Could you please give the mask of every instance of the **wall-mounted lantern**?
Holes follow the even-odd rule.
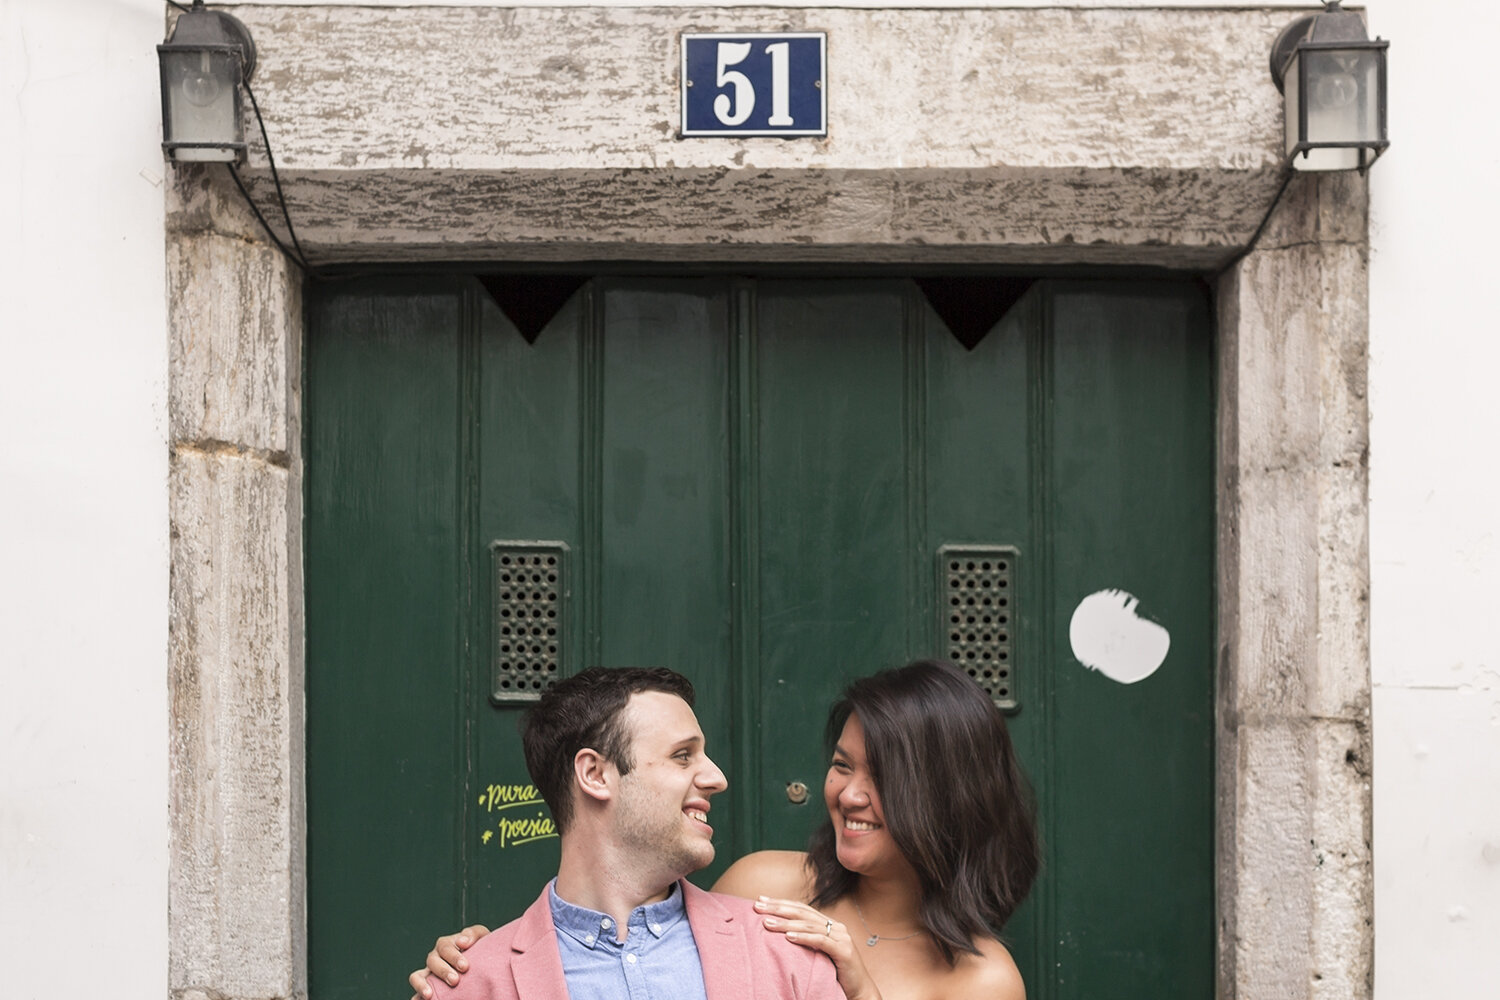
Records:
[[[245,150],[241,119],[240,85],[252,75],[256,58],[255,44],[243,23],[229,14],[205,9],[203,0],[197,0],[178,19],[168,40],[157,47],[160,63],[163,116],[164,155],[178,161],[209,161],[234,162]]]
[[[1294,21],[1278,35],[1270,57],[1272,77],[1285,98],[1285,151],[1295,169],[1317,171],[1357,169],[1363,173],[1388,146],[1386,113],[1387,95],[1386,60],[1388,41],[1368,39],[1361,15],[1342,10],[1338,0],[1330,0],[1323,11]]]

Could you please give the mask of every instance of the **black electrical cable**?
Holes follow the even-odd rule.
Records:
[[[279,204],[286,223],[291,241],[296,250],[296,258],[303,269],[309,276],[315,276],[315,272],[307,260],[290,217],[265,125],[254,92],[246,80],[243,85],[252,105],[263,140]]]
[[[306,258],[290,217],[262,115],[250,84],[246,79],[242,84],[250,100],[265,147],[279,204],[296,253],[288,249],[271,227],[263,214],[251,197],[233,162],[225,163],[236,186],[264,230],[284,255],[294,263],[309,277],[316,277],[316,273]],[[189,11],[193,9],[175,0],[165,0],[169,5],[183,11]]]
[[[298,255],[293,253],[278,237],[252,199],[240,176],[233,162],[227,162],[226,166],[237,187],[262,227],[281,252],[307,275],[312,276],[313,272],[307,262]]]
[[[1253,234],[1243,249],[1233,257],[1215,274],[1216,278],[1222,275],[1252,252],[1267,226],[1273,213],[1279,204],[1296,171],[1288,165],[1284,170],[1284,175],[1281,183],[1271,203]]]

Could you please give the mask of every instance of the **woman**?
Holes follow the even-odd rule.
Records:
[[[823,792],[830,818],[813,835],[808,852],[761,851],[735,862],[715,884],[714,890],[757,900],[767,928],[830,955],[849,1000],[1024,1000],[1024,987],[1014,962],[997,935],[1028,892],[1038,868],[1039,854],[1030,793],[998,710],[964,672],[947,662],[921,661],[855,681],[830,711],[826,734],[832,757]],[[477,926],[438,941],[426,967],[409,977],[419,996],[428,997],[428,972],[456,981],[454,967],[464,968],[460,952],[487,931]]]

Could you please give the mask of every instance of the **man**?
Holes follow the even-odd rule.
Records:
[[[783,935],[765,931],[750,902],[697,889],[683,878],[714,860],[709,799],[727,786],[725,776],[706,754],[705,740],[691,707],[694,695],[689,680],[667,669],[593,669],[557,683],[526,715],[522,739],[528,770],[551,811],[560,835],[561,859],[558,874],[523,916],[474,944],[466,953],[469,970],[456,987],[431,979],[436,1000],[600,1000],[614,998],[634,1000],[844,1000],[830,961],[820,952],[789,943]]]

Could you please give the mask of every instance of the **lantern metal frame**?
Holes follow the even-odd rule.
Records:
[[[1387,52],[1390,42],[1379,38],[1369,40],[1361,15],[1342,10],[1339,0],[1330,0],[1323,11],[1301,17],[1282,30],[1274,42],[1270,56],[1270,68],[1277,90],[1285,95],[1285,77],[1293,59],[1297,62],[1297,108],[1284,108],[1284,114],[1297,116],[1297,141],[1287,153],[1287,163],[1295,168],[1297,160],[1318,149],[1358,149],[1360,153],[1357,170],[1362,175],[1389,146],[1387,114]],[[1309,112],[1309,61],[1304,55],[1319,52],[1375,52],[1377,138],[1352,140],[1313,140],[1308,138]]]
[[[234,153],[232,162],[245,154],[241,84],[251,79],[256,65],[256,47],[248,29],[239,19],[225,12],[208,10],[202,0],[194,0],[192,6],[178,17],[167,39],[157,46],[161,87],[164,156],[175,161],[177,150],[200,149],[229,150]],[[232,97],[235,139],[228,141],[183,141],[172,136],[170,87],[166,78],[167,56],[188,53],[226,54],[237,68],[232,85]]]

